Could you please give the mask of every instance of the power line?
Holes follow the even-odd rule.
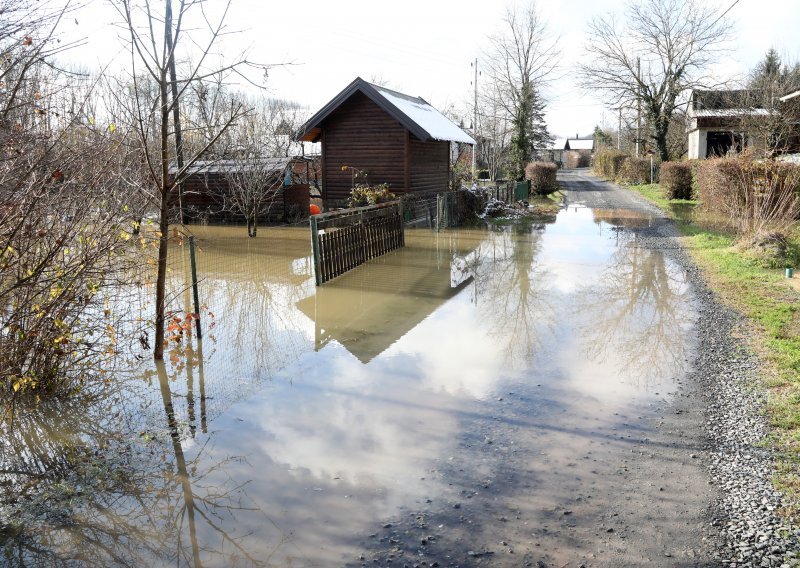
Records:
[[[730,11],[740,0],[734,0],[733,4],[718,17],[709,27],[712,27]]]

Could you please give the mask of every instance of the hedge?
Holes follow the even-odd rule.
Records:
[[[651,163],[649,158],[637,158],[629,156],[624,159],[616,178],[619,182],[638,185],[650,183]]]
[[[525,176],[531,183],[531,193],[538,195],[548,195],[560,189],[557,182],[557,165],[553,162],[530,162],[525,169]]]
[[[599,152],[595,155],[593,169],[598,174],[609,179],[616,179],[622,167],[623,162],[627,156],[627,154],[611,149],[607,149]]]
[[[725,216],[742,233],[749,232],[760,224],[751,221],[787,221],[798,218],[800,214],[800,166],[794,164],[765,160],[755,160],[746,155],[734,157],[711,159],[698,165],[696,175],[697,197],[701,209],[712,214]]]
[[[692,184],[693,180],[692,171],[692,164],[686,160],[679,162],[665,162],[661,164],[659,177],[661,186],[665,191],[667,199],[691,199],[692,195]]]

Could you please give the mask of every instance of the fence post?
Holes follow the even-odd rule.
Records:
[[[200,307],[198,289],[198,283],[196,269],[195,244],[195,237],[190,235],[189,240],[191,275],[193,293],[193,297],[195,313],[197,317],[196,322],[197,339],[202,339],[202,335],[200,317]]]
[[[313,215],[309,217],[310,224],[313,259],[316,286],[321,286],[320,262],[319,237],[316,218]]]

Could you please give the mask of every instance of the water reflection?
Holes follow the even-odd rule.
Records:
[[[679,374],[685,370],[689,345],[684,338],[694,320],[689,291],[688,278],[684,271],[666,260],[661,252],[646,249],[638,245],[634,234],[624,236],[614,252],[607,267],[602,271],[598,280],[582,288],[575,307],[586,321],[580,328],[584,347],[588,356],[600,363],[612,365],[618,374],[632,381]]]
[[[469,489],[448,473],[467,448],[494,447],[483,439],[496,415],[498,394],[514,389],[525,406],[510,424],[528,471],[550,467],[542,456],[571,453],[575,436],[602,439],[590,427],[613,420],[614,412],[652,396],[653,384],[673,378],[688,353],[692,295],[684,275],[659,253],[639,246],[635,232],[651,221],[626,211],[594,211],[580,207],[561,212],[555,224],[446,232],[408,231],[406,248],[371,262],[317,289],[311,276],[307,229],[277,229],[250,240],[237,228],[197,228],[201,302],[210,310],[202,342],[189,329],[170,344],[168,363],[120,377],[100,392],[25,414],[13,432],[6,427],[2,453],[2,545],[14,564],[68,564],[215,566],[240,565],[339,565],[354,560],[359,538],[414,504],[447,503]],[[178,256],[170,276],[173,310],[191,311],[187,263]],[[487,452],[467,464],[471,478],[496,476],[503,454]],[[558,474],[537,477],[558,483]]]
[[[474,239],[459,239],[457,235],[441,235],[427,231],[408,231],[409,246],[372,261],[368,269],[354,270],[319,288],[315,294],[297,302],[297,307],[315,324],[315,350],[319,350],[333,340],[343,346],[363,363],[369,362],[406,334],[469,284],[472,277],[469,258],[477,243]]]

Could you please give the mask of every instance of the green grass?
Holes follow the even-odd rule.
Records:
[[[769,392],[767,413],[772,429],[768,442],[778,457],[775,486],[785,491],[791,502],[787,514],[797,517],[800,511],[800,293],[789,285],[782,269],[768,269],[736,248],[736,237],[719,229],[705,226],[684,214],[694,208],[693,202],[666,199],[657,184],[629,187],[660,207],[673,218],[680,221],[677,225],[683,236],[684,244],[703,271],[709,285],[725,303],[735,308],[745,316],[750,324],[745,332],[753,349],[760,355],[762,362],[761,381]],[[800,247],[800,230],[789,237],[795,268]]]

